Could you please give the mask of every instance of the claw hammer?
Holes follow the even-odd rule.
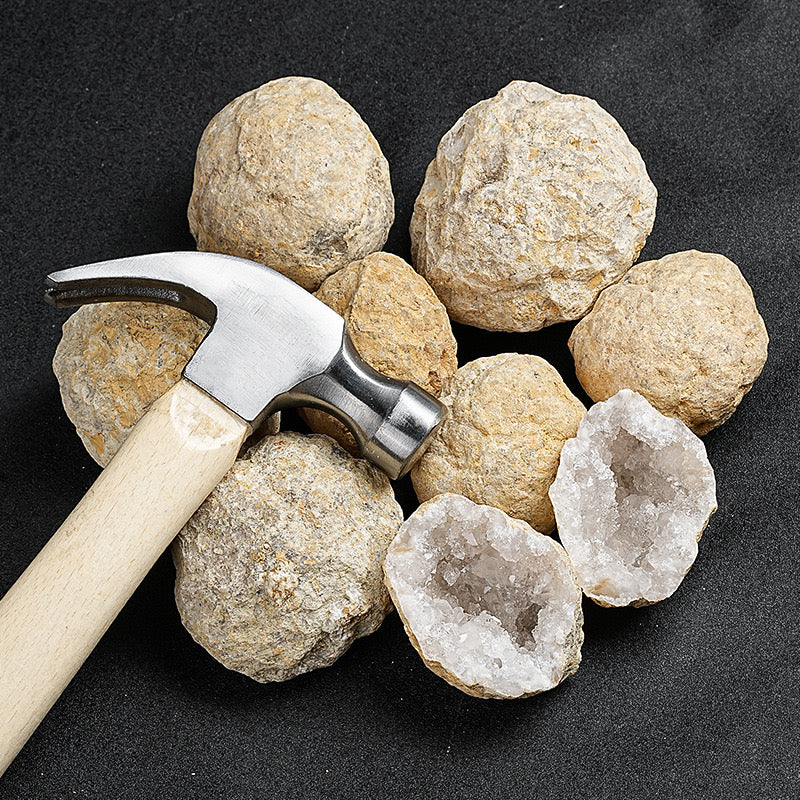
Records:
[[[131,299],[165,303],[182,308],[209,322],[211,328],[184,369],[182,379],[153,404],[78,505],[0,602],[0,775],[9,765],[165,548],[232,465],[245,439],[268,415],[288,406],[316,406],[338,417],[350,428],[364,455],[395,479],[407,472],[444,418],[443,404],[416,385],[387,378],[369,367],[360,357],[346,334],[343,318],[293,282],[265,266],[241,258],[204,252],[174,252],[119,259],[61,270],[48,275],[46,299],[56,306]]]

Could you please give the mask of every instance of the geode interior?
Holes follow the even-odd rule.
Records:
[[[561,541],[568,553],[586,594],[603,606],[643,605],[660,601],[673,593],[696,558],[698,540],[716,506],[715,478],[702,442],[682,422],[661,415],[640,395],[625,388],[607,400],[591,407],[580,424],[576,438],[567,441],[563,447],[557,477],[550,489]]]
[[[522,521],[511,518],[498,509],[476,504],[461,495],[445,494],[426,502],[405,522],[389,548],[384,568],[390,592],[410,637],[428,667],[465,692],[482,697],[521,697],[552,688],[578,668],[582,639],[581,592],[563,548]]]

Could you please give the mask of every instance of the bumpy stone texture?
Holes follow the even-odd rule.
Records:
[[[426,277],[456,321],[494,330],[529,331],[585,315],[601,289],[618,280],[634,262],[653,225],[657,194],[640,156],[614,118],[588,97],[561,94],[536,83],[514,81],[494,96],[468,109],[441,141],[417,199],[411,223],[412,250],[415,267]]]
[[[315,294],[321,300],[345,318],[350,336],[360,355],[374,368],[385,375],[402,380],[411,380],[438,397],[444,384],[457,369],[456,344],[446,310],[428,284],[402,258],[380,251],[351,264],[329,277]],[[337,420],[322,411],[307,408],[302,414],[313,430],[330,435],[352,453],[358,453],[357,445],[348,430]]]
[[[557,476],[550,490],[558,524],[560,539],[571,559],[585,593],[602,606],[646,605],[665,599],[675,591],[697,556],[697,542],[716,508],[716,482],[702,442],[681,421],[661,415],[640,394],[623,389],[608,400],[590,407],[579,427],[577,437],[564,444]]]
[[[368,127],[356,111],[328,85],[312,78],[286,77],[268,83],[233,100],[212,119],[200,140],[194,174],[194,186],[188,210],[189,224],[199,249],[241,256],[264,263],[312,291],[343,265],[383,247],[395,213],[387,162]]]
[[[260,681],[280,681],[332,663],[358,638],[376,630],[392,606],[382,580],[381,566],[388,546],[404,519],[385,474],[363,460],[354,459],[327,437],[286,432],[265,438],[238,461],[187,524],[173,546],[176,574],[175,596],[182,621],[195,640],[224,665]]]
[[[590,314],[578,323],[569,340],[581,384],[593,400],[604,400],[623,387],[637,391],[662,413],[681,419],[699,436],[727,421],[762,370],[767,356],[768,334],[756,307],[752,291],[736,265],[722,255],[687,250],[635,265],[620,283],[603,291]]]
[[[460,495],[444,494],[424,504],[406,521],[389,547],[384,568],[388,587],[412,643],[430,669],[467,694],[488,698],[512,698],[532,695],[552,688],[578,669],[583,638],[582,594],[573,569],[561,545],[495,508],[475,504]]]
[[[451,492],[464,495],[476,502],[494,506],[513,516],[524,520],[543,533],[550,533],[556,525],[547,490],[555,477],[562,443],[574,435],[586,408],[570,393],[557,371],[544,360],[536,356],[508,353],[476,360],[461,367],[449,382],[441,399],[451,411],[431,444],[412,471],[412,481],[419,501],[424,501],[440,493]]]
[[[209,328],[205,323],[187,312],[169,306],[131,302],[121,302],[82,306],[63,325],[62,338],[56,350],[53,366],[59,385],[64,408],[90,455],[101,465],[106,465],[152,402],[163,394],[179,379],[181,371]]]

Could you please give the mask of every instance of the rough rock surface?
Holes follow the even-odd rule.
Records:
[[[233,100],[212,119],[203,134],[198,148],[188,218],[198,249],[231,254],[262,262],[312,291],[342,266],[382,247],[394,218],[394,204],[387,162],[368,127],[356,111],[328,85],[312,78],[286,77],[268,83]]]
[[[431,284],[454,320],[492,330],[529,331],[584,316],[602,289],[619,279],[634,262],[653,225],[657,196],[640,155],[615,119],[590,98],[558,93],[534,82],[514,81],[494,96],[468,109],[441,141],[417,199],[411,223],[412,252],[415,267]]]
[[[444,384],[457,369],[456,344],[446,310],[428,284],[402,259],[389,253],[379,252],[351,264],[329,277],[315,294],[321,300],[345,318],[349,334],[360,355],[374,368],[385,375],[402,380],[410,380],[438,397]],[[307,408],[302,414],[313,430],[330,435],[352,453],[359,452],[355,440],[339,421],[322,411]]]
[[[760,373],[767,358],[768,334],[756,307],[752,291],[736,265],[722,255],[687,250],[635,265],[620,283],[603,291],[590,314],[578,323],[569,340],[581,384],[593,400],[605,400],[623,387],[639,392],[660,412],[680,419],[700,436],[727,421]]]
[[[697,542],[716,508],[716,482],[703,444],[681,421],[661,415],[640,395],[624,389],[605,402],[596,403],[587,412],[578,429],[577,437],[564,444],[557,476],[550,490],[561,540],[573,564],[585,593],[602,606],[648,605],[672,595],[697,556]]]
[[[461,367],[449,382],[441,398],[451,411],[432,443],[412,470],[412,480],[418,499],[422,502],[440,493],[451,492],[464,495],[476,502],[491,505],[527,522],[537,530],[547,534],[555,528],[555,519],[547,490],[555,477],[563,442],[574,436],[586,408],[570,393],[557,371],[544,360],[536,356],[506,353],[473,361]]]
[[[356,638],[374,632],[392,607],[382,580],[381,566],[388,546],[404,519],[386,474],[362,460],[353,459],[328,437],[285,432],[265,438],[236,463],[187,524],[173,546],[176,574],[175,596],[182,621],[195,640],[224,665],[260,681],[280,681],[334,662]]]
[[[574,571],[561,545],[492,507],[475,504],[460,495],[446,494],[426,502],[405,522],[389,548],[384,568],[388,588],[411,641],[429,668],[462,691],[478,697],[509,698],[529,696],[552,688],[577,670],[583,641],[581,595]]]
[[[166,305],[136,302],[115,302],[82,306],[65,321],[53,362],[64,408],[91,457],[102,466],[107,465],[151,403],[167,391],[180,377],[182,370],[208,330],[206,323],[185,311]],[[262,433],[273,433],[278,430],[280,417],[278,412],[264,423]]]
[[[62,338],[55,352],[53,368],[58,380],[64,408],[90,455],[103,466],[107,464],[151,403],[169,389],[179,378],[182,370],[208,329],[207,324],[187,312],[169,306],[135,302],[117,302],[83,306],[68,318],[63,327]]]

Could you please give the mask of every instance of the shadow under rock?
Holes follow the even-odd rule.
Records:
[[[521,735],[530,736],[530,725],[538,726],[552,714],[558,713],[576,690],[575,682],[568,681],[552,690],[532,697],[509,702],[472,697],[455,688],[427,668],[408,640],[398,615],[391,614],[378,632],[365,640],[358,654],[358,662],[365,667],[366,674],[361,686],[362,701],[372,714],[391,730],[390,739],[423,738],[432,752],[453,746],[466,753],[480,753],[485,746],[514,741]]]
[[[587,643],[602,639],[605,643],[618,642],[625,639],[643,625],[648,626],[651,622],[652,610],[646,607],[642,608],[627,607],[619,608],[603,608],[585,596],[583,600],[584,624],[584,636]]]

